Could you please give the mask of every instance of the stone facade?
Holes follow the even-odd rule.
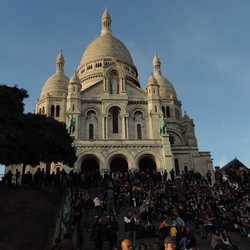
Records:
[[[194,129],[194,123],[185,112],[183,116],[181,101],[177,97],[174,87],[161,73],[161,62],[156,54],[153,59],[153,73],[149,78],[145,89],[141,88],[137,78],[138,74],[130,53],[123,43],[113,36],[111,30],[111,17],[106,9],[102,17],[102,24],[101,35],[89,44],[84,53],[76,71],[70,79],[64,75],[64,57],[61,51],[56,60],[56,72],[45,83],[36,104],[36,113],[45,114],[68,124],[70,115],[75,123],[74,132],[71,131],[77,151],[78,160],[75,164],[74,171],[93,171],[98,168],[101,172],[109,170],[117,170],[121,171],[138,169],[145,170],[169,171],[173,169],[178,172],[194,169],[205,175],[208,170],[213,171],[211,156],[209,152],[199,152]],[[165,119],[167,132],[160,132],[160,117],[163,113]]]

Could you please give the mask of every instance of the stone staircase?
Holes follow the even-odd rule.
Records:
[[[120,230],[119,233],[117,245],[120,248],[122,240],[126,239],[125,238],[124,223],[123,219],[126,214],[127,210],[131,207],[126,206],[128,207],[122,208],[121,206],[120,211],[120,215],[116,215],[116,219],[119,225]],[[238,245],[239,250],[245,250],[250,249],[250,238],[241,238],[239,234],[235,232],[229,232],[230,236],[234,244],[235,243],[237,247]],[[211,235],[206,239],[201,239],[200,235],[195,234],[196,237],[199,250],[210,250],[212,249],[210,245],[211,239]],[[137,247],[141,242],[143,242],[148,246],[148,250],[153,249],[153,242],[158,241],[158,237],[154,237],[156,238],[138,238],[136,239],[136,243]],[[94,243],[89,241],[90,237],[90,233],[88,232],[83,232],[84,238],[84,244],[82,249],[79,250],[90,250],[94,249]],[[100,189],[96,188],[89,189],[90,198],[99,197],[101,201],[102,199]],[[105,241],[103,246],[103,250],[109,250],[109,246],[108,241]],[[93,214],[92,216],[91,221],[92,225],[95,222],[95,218]],[[159,225],[159,221],[154,221],[154,225],[155,225],[157,229]],[[104,225],[107,222],[108,218],[104,217],[103,221]],[[133,207],[133,210],[139,214],[139,209],[134,209]],[[192,228],[194,226],[190,225],[188,225]]]
[[[122,240],[126,239],[125,238],[124,224],[124,220],[123,219],[126,214],[126,213],[129,208],[128,206],[124,207],[125,208],[120,207],[120,215],[115,216],[117,221],[119,225],[119,234],[117,244],[120,248]],[[149,249],[153,249],[153,243],[158,240],[157,236],[156,238],[142,238],[136,239],[136,245],[138,245],[142,242],[149,246]],[[89,241],[90,237],[90,233],[88,232],[83,232],[84,236],[84,244],[83,249],[89,250],[94,249],[94,243]],[[91,198],[99,197],[100,200],[102,200],[102,197],[100,193],[100,189],[89,189],[89,193]],[[107,250],[109,249],[109,245],[108,241],[105,241],[103,246],[103,250]],[[104,224],[108,221],[108,217],[104,216],[103,219],[103,224]],[[95,221],[95,218],[93,213],[92,215],[91,220],[92,225]],[[132,209],[136,212],[139,213],[139,209]]]

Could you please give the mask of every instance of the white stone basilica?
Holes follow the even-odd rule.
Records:
[[[83,54],[79,65],[76,71],[70,79],[64,74],[64,57],[61,51],[56,60],[56,72],[45,83],[41,91],[40,97],[36,103],[36,113],[45,114],[67,124],[71,119],[74,123],[70,132],[74,139],[74,145],[77,149],[78,158],[73,171],[81,171],[90,172],[98,169],[102,172],[111,170],[118,171],[139,170],[161,171],[174,169],[176,173],[193,169],[200,171],[204,176],[208,170],[213,171],[213,167],[210,152],[199,152],[194,130],[194,124],[187,114],[183,115],[181,101],[177,97],[174,87],[162,74],[160,61],[156,54],[153,60],[153,73],[149,78],[145,90],[141,88],[138,79],[137,69],[128,50],[123,43],[112,35],[110,15],[106,9],[102,16],[102,24],[101,35],[90,43]],[[164,114],[167,132],[160,132],[160,117]],[[61,167],[60,163],[54,165]],[[54,171],[52,166],[51,171]]]

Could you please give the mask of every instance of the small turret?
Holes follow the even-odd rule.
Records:
[[[149,78],[147,83],[146,88],[148,94],[148,98],[159,99],[159,87],[160,87],[157,81],[153,75],[152,72]]]
[[[78,98],[79,96],[79,94],[81,90],[81,86],[79,76],[78,78],[76,71],[72,76],[69,81],[68,88],[68,92],[70,97],[72,98],[75,97],[73,98]]]
[[[186,141],[187,145],[193,146],[197,146],[197,140],[195,136],[195,132],[194,129],[195,125],[194,124],[193,119],[190,119],[186,112],[186,110],[184,113],[183,120],[182,120],[184,136]]]

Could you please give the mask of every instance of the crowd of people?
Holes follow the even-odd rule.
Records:
[[[94,174],[76,173],[72,171],[69,175],[72,190],[75,212],[81,203],[83,222],[82,227],[84,231],[90,231],[90,239],[95,242],[96,249],[101,249],[105,240],[109,240],[110,249],[116,249],[119,226],[116,222],[116,216],[120,215],[121,208],[128,209],[124,222],[125,237],[132,243],[133,249],[137,248],[136,243],[137,237],[157,237],[157,243],[160,249],[164,249],[164,241],[168,236],[174,237],[177,249],[198,249],[196,237],[211,238],[211,248],[216,249],[237,249],[228,236],[228,232],[237,231],[243,237],[250,237],[250,204],[249,200],[250,172],[244,171],[232,170],[227,172],[219,171],[215,172],[215,180],[212,184],[212,174],[208,171],[204,177],[197,171],[190,171],[177,174],[173,171],[161,173],[154,171],[107,172],[102,176],[98,171]],[[99,197],[89,197],[88,188],[97,188],[101,191]],[[115,223],[112,225],[103,223],[102,219],[105,215]],[[93,227],[90,222],[91,213],[97,217]],[[93,204],[85,207],[88,200]],[[81,223],[80,217],[77,223]],[[139,249],[145,249],[142,245]]]
[[[204,175],[192,170],[176,174],[174,170],[162,173],[155,171],[139,171],[118,172],[110,171],[102,175],[99,171],[92,173],[79,173],[71,171],[67,176],[72,195],[73,225],[77,232],[89,232],[89,240],[93,241],[96,249],[102,249],[104,241],[108,240],[110,249],[119,249],[118,239],[122,226],[125,232],[124,238],[131,242],[132,249],[147,249],[146,244],[136,245],[137,238],[143,238],[152,237],[156,238],[154,249],[166,249],[166,239],[172,239],[172,245],[177,249],[198,249],[197,242],[197,237],[211,239],[211,247],[215,249],[238,250],[231,240],[228,232],[234,231],[243,237],[250,237],[250,203],[249,199],[250,189],[250,172],[245,170],[236,170],[232,169],[226,172],[218,170],[214,174],[209,171]],[[28,179],[32,180],[25,185],[59,185],[65,172],[59,174],[61,175],[52,174],[52,177],[46,179],[41,171]],[[123,219],[123,225],[119,225],[116,219],[121,214],[121,210],[126,208],[127,212]],[[92,187],[98,189],[99,195],[92,198],[89,192]],[[91,223],[94,215],[95,222]],[[12,182],[8,180],[7,185]],[[80,245],[75,247],[81,249]],[[106,222],[102,219],[106,217]]]
[[[50,173],[46,173],[44,169],[40,169],[39,167],[33,175],[30,171],[27,171],[22,178],[21,173],[17,168],[14,174],[11,170],[8,171],[2,179],[1,183],[8,186],[12,185],[21,186],[19,185],[28,186],[60,186],[62,182],[62,177],[66,174],[65,170]]]

